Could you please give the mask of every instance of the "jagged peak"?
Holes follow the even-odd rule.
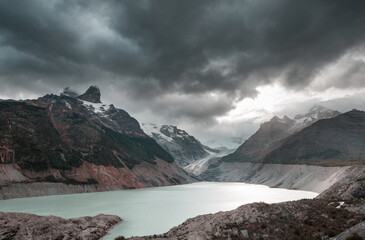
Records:
[[[324,114],[329,116],[325,117],[320,117],[322,118],[326,118],[340,114],[340,112],[328,108],[318,104],[316,104],[310,108],[305,114],[299,114],[294,117],[294,120],[299,120],[305,118],[316,118],[314,119],[321,118],[317,115],[319,114],[323,115]]]
[[[101,103],[100,97],[101,97],[100,89],[96,86],[90,86],[84,94],[78,96],[77,98],[81,99],[82,100],[94,103]]]
[[[272,117],[273,118],[269,121],[276,121],[281,119],[279,117],[275,115],[276,116]]]
[[[281,118],[277,116],[275,116],[268,122],[288,122],[293,120],[291,119],[285,115],[285,116]]]
[[[177,126],[169,124],[163,124],[163,125],[151,123],[142,123],[141,125],[146,134],[150,135],[151,137],[152,133],[155,133],[160,134],[160,133],[168,137],[180,137],[187,138],[191,136],[184,130],[178,128]]]

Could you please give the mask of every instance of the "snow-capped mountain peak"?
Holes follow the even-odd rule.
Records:
[[[185,131],[173,125],[162,125],[150,123],[142,123],[141,126],[144,132],[148,135],[155,139],[158,143],[174,157],[178,164],[184,167],[191,163],[195,161],[203,158],[207,156],[212,152],[221,152],[218,150],[212,149],[200,143],[197,139],[190,135]]]
[[[82,101],[84,106],[88,108],[89,110],[94,112],[97,113],[104,113],[110,108],[110,104],[108,107],[106,104],[100,103],[95,103],[82,100],[79,101]]]
[[[306,114],[299,114],[294,117],[296,124],[300,124],[303,125],[308,126],[318,120],[322,119],[331,118],[336,116],[340,114],[340,112],[330,109],[320,105],[315,105],[311,108],[310,108]]]

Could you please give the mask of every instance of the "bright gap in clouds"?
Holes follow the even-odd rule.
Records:
[[[231,124],[236,122],[249,121],[253,121],[259,124],[269,120],[275,115],[279,115],[279,117],[283,117],[283,114],[287,114],[290,117],[294,117],[294,115],[302,113],[306,110],[298,106],[298,111],[293,113],[289,111],[293,106],[307,105],[310,102],[322,104],[327,101],[357,94],[362,93],[365,95],[365,89],[357,89],[359,90],[350,89],[346,90],[342,89],[330,88],[324,91],[314,91],[309,89],[300,91],[290,90],[278,83],[262,86],[256,88],[258,95],[254,98],[246,98],[238,102],[235,108],[224,116],[216,118],[220,124]],[[284,110],[288,108],[288,112]]]
[[[360,101],[365,101],[365,86],[364,82],[365,64],[365,47],[359,47],[354,51],[350,51],[334,62],[329,64],[320,71],[309,85],[300,89],[292,89],[280,84],[284,81],[280,78],[273,80],[271,84],[260,86],[256,88],[258,93],[255,98],[246,98],[236,103],[235,108],[223,116],[216,118],[220,124],[229,124],[250,121],[259,124],[270,119],[275,115],[282,117],[285,113],[290,117],[294,117],[294,115],[303,113],[314,104],[320,104],[330,108],[334,105],[329,103],[334,100],[356,98]],[[348,108],[342,106],[342,109],[333,109],[340,111],[348,111],[355,106]]]

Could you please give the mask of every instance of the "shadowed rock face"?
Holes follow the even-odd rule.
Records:
[[[127,112],[122,109],[118,109],[114,107],[115,106],[111,104],[107,110],[105,112],[106,118],[101,118],[102,122],[112,128],[117,130],[119,132],[131,135],[145,136],[145,135],[140,126],[140,125],[137,120],[131,117]]]
[[[334,118],[321,120],[304,129],[296,134],[290,136],[277,148],[264,157],[264,163],[285,163],[304,164],[333,165],[344,164],[353,161],[365,161],[365,112],[361,111],[354,110],[340,115]]]
[[[85,102],[65,94],[58,95],[47,95],[36,100],[20,101],[0,101],[0,164],[6,164],[12,167],[0,168],[0,184],[4,185],[8,184],[30,182],[51,182],[73,184],[102,185],[97,189],[120,188],[132,188],[167,185],[187,182],[188,175],[174,163],[174,158],[142,131],[138,122],[122,109],[117,109],[113,105],[107,106],[101,103],[96,103],[100,98],[100,91],[96,99],[85,98],[94,102]],[[81,96],[89,96],[96,88],[91,86],[88,91]]]
[[[295,125],[295,121],[285,116],[281,119],[277,117],[272,118],[269,122],[265,122],[260,126],[259,130],[246,141],[233,153],[227,156],[222,158],[222,161],[233,162],[237,161],[242,162],[250,161],[248,162],[262,162],[263,157],[279,144],[280,140],[281,140],[290,135],[290,130]]]
[[[340,165],[348,165],[343,160],[365,160],[365,155],[363,149],[364,141],[363,137],[364,120],[361,113],[354,114],[350,112],[339,116],[339,112],[335,111],[319,106],[314,106],[305,114],[296,116],[293,120],[287,117],[281,118],[275,117],[268,122],[261,124],[260,129],[239,147],[234,153],[222,158],[222,161],[229,162],[279,163],[290,164]],[[323,160],[319,162],[316,160]],[[339,160],[334,162],[332,160]]]
[[[83,100],[94,103],[101,103],[100,97],[101,97],[100,89],[98,87],[94,86],[90,86],[88,90],[83,94],[77,97],[78,98],[82,100]]]
[[[37,239],[41,240],[58,239],[80,239],[97,240],[104,236],[110,228],[111,228],[123,220],[120,217],[111,215],[105,215],[101,214],[94,217],[84,217],[69,219],[65,219],[53,216],[38,216],[33,214],[17,213],[6,213],[0,212],[0,239],[6,240],[7,239],[16,239],[20,240]]]

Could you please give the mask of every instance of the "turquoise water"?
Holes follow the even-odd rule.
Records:
[[[131,190],[65,195],[61,195],[5,200],[0,200],[0,211],[33,213],[40,215],[53,215],[68,218],[84,216],[93,216],[100,213],[118,215],[123,219],[123,222],[110,231],[110,233],[103,239],[113,239],[117,236],[125,236],[125,237],[157,234],[166,232],[171,228],[180,224],[188,218],[203,214],[230,210],[234,209],[243,204],[262,201],[262,202],[271,203],[315,197],[319,194],[312,192],[272,188],[262,185],[239,183],[224,183],[202,182],[191,184]]]

